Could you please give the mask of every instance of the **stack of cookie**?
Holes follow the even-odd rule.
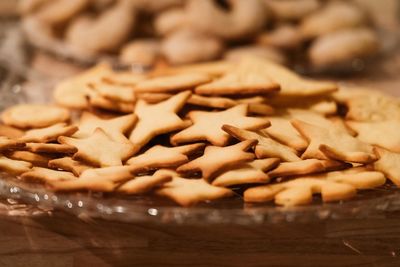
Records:
[[[136,64],[151,66],[165,60],[170,64],[186,64],[223,58],[234,60],[249,54],[274,60],[279,63],[294,62],[318,70],[337,68],[339,63],[345,66],[352,66],[353,60],[368,58],[377,54],[381,42],[368,9],[364,7],[366,1],[277,0],[201,0],[75,0],[71,1],[59,0],[48,1],[38,0],[21,1],[20,10],[23,17],[22,25],[30,42],[38,47],[81,62],[92,62],[99,57],[104,58],[111,56],[123,64]]]
[[[119,194],[152,194],[168,197],[184,207],[200,202],[238,195],[246,202],[265,202],[274,200],[277,205],[291,206],[310,203],[314,194],[320,194],[324,202],[344,200],[355,196],[358,190],[370,189],[385,185],[387,176],[393,184],[400,185],[400,139],[397,133],[400,123],[400,100],[366,89],[339,89],[335,83],[304,78],[273,62],[248,57],[236,65],[225,62],[218,62],[157,70],[147,75],[113,71],[108,65],[99,65],[79,75],[63,81],[54,90],[55,105],[22,104],[8,108],[1,115],[3,123],[0,127],[0,169],[28,182],[39,182],[51,191],[95,191]],[[72,110],[79,115],[71,116]]]

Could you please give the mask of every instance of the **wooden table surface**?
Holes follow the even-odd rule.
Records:
[[[73,266],[184,266],[297,266],[301,267],[318,266],[400,266],[400,212],[384,213],[373,218],[348,220],[331,220],[309,223],[287,223],[253,226],[223,225],[200,225],[196,226],[174,225],[164,225],[155,223],[137,224],[122,223],[99,220],[85,222],[62,212],[58,212],[50,216],[18,217],[0,216],[0,266],[29,266],[33,267],[52,266],[68,267]]]

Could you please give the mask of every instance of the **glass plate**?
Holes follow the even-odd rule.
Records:
[[[51,192],[38,185],[25,183],[4,173],[0,173],[0,197],[4,199],[13,199],[21,203],[25,203],[45,211],[57,209],[71,213],[82,218],[100,218],[110,220],[130,222],[149,222],[187,224],[222,223],[241,224],[245,225],[286,222],[298,222],[317,221],[327,219],[363,218],[372,216],[376,216],[385,211],[400,210],[400,190],[391,184],[377,189],[359,192],[356,198],[346,201],[334,203],[322,203],[319,197],[315,197],[313,204],[305,206],[287,208],[275,206],[271,203],[252,205],[243,203],[239,194],[232,198],[210,202],[202,203],[196,206],[188,208],[179,207],[170,200],[152,196],[127,196],[112,194],[90,193],[72,193],[64,194]],[[30,83],[23,83],[25,77],[31,76],[8,66],[0,60],[0,110],[20,102],[42,103],[49,102],[51,89],[46,80],[41,79],[42,85],[31,87]]]

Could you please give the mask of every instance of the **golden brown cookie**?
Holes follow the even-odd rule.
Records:
[[[201,141],[205,140],[210,142],[212,145],[223,146],[229,142],[229,135],[220,128],[225,124],[228,124],[245,129],[249,129],[253,130],[262,129],[269,126],[270,124],[268,120],[263,118],[250,117],[246,116],[248,107],[246,104],[241,104],[224,111],[216,112],[193,111],[188,114],[188,116],[193,123],[193,125],[172,136],[170,141],[174,144],[186,143],[196,141]]]
[[[205,148],[204,155],[185,164],[180,166],[176,170],[180,173],[185,173],[193,174],[191,173],[201,172],[204,179],[208,181],[212,180],[214,178],[225,169],[247,161],[251,161],[254,157],[254,154],[250,152],[245,152],[257,144],[257,140],[247,140],[234,145],[224,147],[212,146],[208,146]]]

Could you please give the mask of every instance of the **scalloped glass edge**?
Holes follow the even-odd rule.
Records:
[[[364,199],[356,199],[333,203],[315,203],[307,206],[289,207],[280,207],[269,204],[257,205],[250,205],[244,204],[240,207],[228,207],[232,201],[237,205],[239,198],[216,201],[192,207],[183,207],[172,205],[163,206],[151,201],[144,203],[140,196],[133,199],[124,199],[113,196],[108,198],[94,197],[87,193],[59,194],[18,181],[7,179],[0,179],[0,196],[17,200],[33,205],[45,210],[52,209],[61,210],[77,216],[82,219],[97,218],[114,221],[127,222],[150,222],[184,224],[223,224],[227,223],[245,225],[288,222],[302,222],[319,221],[329,219],[338,219],[361,218],[380,216],[383,212],[400,210],[400,191],[391,189],[388,195]],[[218,202],[222,203],[222,207],[206,206]],[[365,192],[367,197],[372,192]]]

